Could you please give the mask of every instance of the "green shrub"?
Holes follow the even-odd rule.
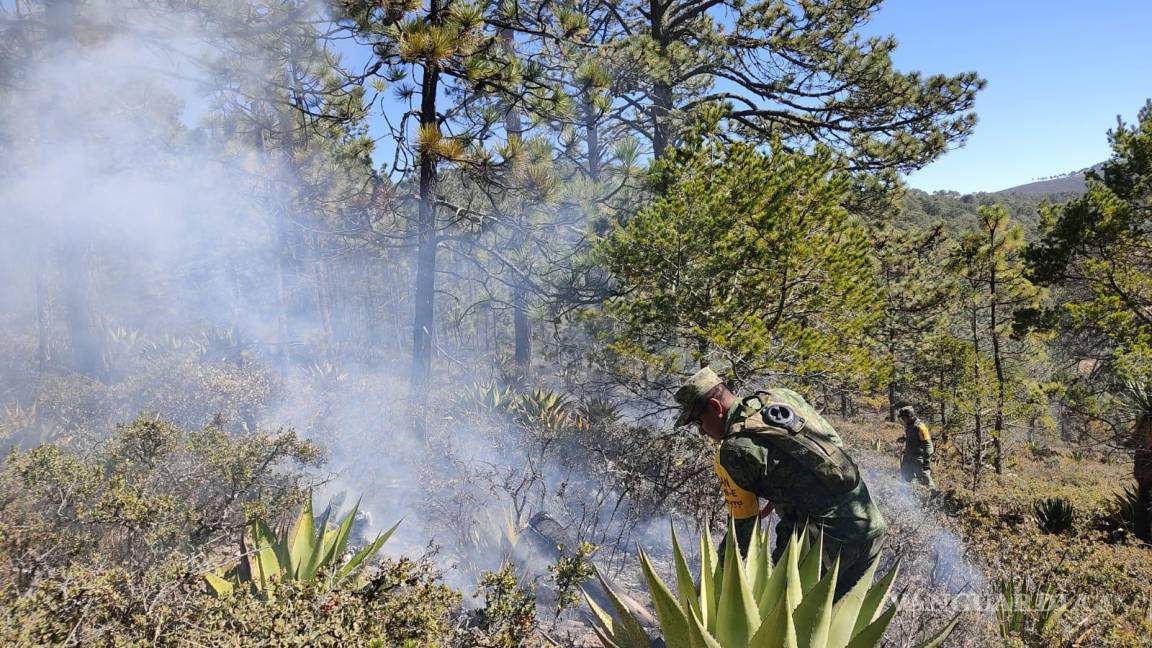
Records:
[[[504,563],[499,570],[486,572],[482,575],[477,596],[484,595],[485,607],[478,612],[475,626],[466,631],[465,645],[482,646],[486,648],[527,648],[538,645],[535,590],[530,586],[521,586],[512,563]]]
[[[193,566],[183,561],[168,562],[142,575],[120,568],[72,567],[39,580],[31,591],[17,598],[7,591],[0,601],[0,644],[17,646],[47,645],[188,646],[286,646],[311,647],[380,646],[450,646],[456,640],[460,611],[460,595],[439,582],[430,564],[405,560],[385,562],[371,573],[366,585],[358,589],[330,589],[319,581],[293,581],[273,584],[274,594],[269,600],[243,592],[221,598],[206,594]]]
[[[49,444],[9,455],[0,472],[0,512],[6,524],[0,536],[0,569],[6,569],[18,587],[27,587],[40,571],[70,564],[74,559],[97,556],[131,570],[144,570],[176,553],[188,554],[207,550],[221,542],[232,543],[252,516],[289,508],[301,499],[300,475],[290,469],[319,462],[319,449],[291,433],[256,432],[236,437],[216,428],[190,432],[156,419],[142,418],[116,429],[112,437],[86,452]]]

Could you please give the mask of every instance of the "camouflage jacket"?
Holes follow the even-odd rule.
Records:
[[[928,469],[930,457],[934,452],[934,446],[927,426],[917,418],[905,423],[904,430],[905,435],[904,462],[917,462],[924,469]]]
[[[822,529],[827,538],[846,544],[862,543],[880,536],[886,529],[886,521],[872,501],[865,483],[843,449],[843,443],[836,430],[795,391],[777,388],[746,398],[729,411],[725,436],[720,442],[717,453],[717,471],[720,475],[730,512],[735,520],[739,544],[744,550],[756,521],[756,496],[770,500],[781,518],[776,537],[786,537],[806,524],[814,533]],[[783,403],[793,409],[818,436],[821,447],[807,456],[788,446],[787,434],[764,425],[761,409],[769,403]],[[816,464],[813,459],[823,453],[828,460]],[[840,467],[831,464],[845,460],[852,465]],[[785,543],[777,542],[777,555]]]

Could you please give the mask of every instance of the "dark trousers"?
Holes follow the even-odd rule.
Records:
[[[916,458],[905,456],[901,464],[901,475],[904,481],[909,482],[915,482],[933,489],[935,486],[931,470],[928,464]]]
[[[1134,516],[1135,534],[1138,538],[1148,543],[1152,543],[1152,484],[1139,484],[1137,490],[1136,512]]]
[[[834,597],[834,601],[838,601],[860,581],[870,567],[879,558],[887,533],[883,533],[876,538],[860,543],[840,543],[826,537],[824,543],[823,562],[825,569],[830,569],[835,563],[837,556],[841,558]]]

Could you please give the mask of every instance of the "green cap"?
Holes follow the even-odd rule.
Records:
[[[680,413],[674,425],[676,427],[681,427],[687,424],[690,417],[701,399],[716,386],[722,384],[723,380],[710,368],[706,367],[697,372],[680,387],[675,394],[674,398],[681,408]]]

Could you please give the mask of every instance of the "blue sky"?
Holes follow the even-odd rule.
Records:
[[[952,73],[974,70],[989,82],[975,104],[980,123],[965,147],[952,151],[906,179],[911,186],[925,190],[992,191],[1089,166],[1109,157],[1106,131],[1115,126],[1117,114],[1130,123],[1152,91],[1152,0],[1097,0],[1091,3],[1062,0],[887,0],[865,32],[871,34],[892,33],[900,44],[893,57],[899,70],[919,69],[925,73]]]

